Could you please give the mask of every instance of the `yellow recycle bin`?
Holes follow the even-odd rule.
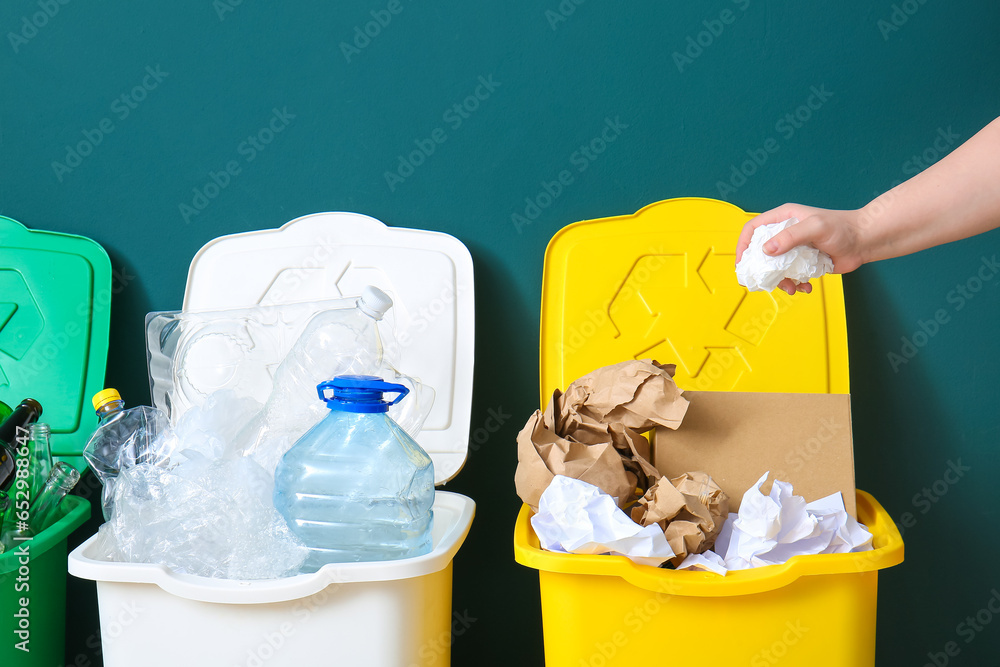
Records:
[[[782,292],[750,293],[736,283],[733,269],[736,234],[753,215],[721,201],[685,197],[652,204],[633,215],[579,222],[555,234],[546,251],[541,310],[540,379],[542,403],[557,389],[598,367],[631,358],[648,358],[677,363],[676,382],[682,389],[811,393],[849,393],[846,324],[841,277],[833,274],[816,281],[811,296],[789,297]],[[728,573],[725,577],[705,572],[669,570],[638,565],[623,556],[594,556],[542,551],[530,525],[531,509],[522,506],[514,531],[514,553],[518,563],[539,570],[546,667],[629,667],[663,661],[672,664],[854,666],[874,665],[878,571],[903,561],[903,541],[891,518],[872,496],[859,490],[856,497],[858,518],[873,533],[873,552],[798,556],[784,564]]]

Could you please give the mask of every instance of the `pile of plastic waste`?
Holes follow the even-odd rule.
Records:
[[[186,332],[184,316],[173,315],[173,326],[163,328],[155,349],[169,351],[172,358],[158,370],[160,383],[153,392],[165,408],[144,406],[126,409],[117,392],[108,389],[94,397],[100,422],[83,455],[105,487],[102,501],[106,522],[99,530],[104,559],[125,562],[161,563],[185,574],[247,580],[290,576],[301,572],[311,551],[275,507],[275,469],[291,447],[330,414],[330,407],[317,396],[317,386],[341,375],[367,376],[397,384],[410,398],[395,405],[378,407],[411,436],[418,433],[431,408],[434,390],[399,372],[386,351],[395,347],[377,325],[393,304],[388,295],[369,286],[355,303],[314,313],[277,363],[266,400],[261,401],[259,372],[250,392],[235,388],[199,394],[185,390],[185,382],[193,377],[224,377],[233,361],[221,354],[215,360],[190,353],[233,322],[229,333],[238,334],[240,323],[258,316],[250,309],[213,315],[212,327],[206,327],[204,314],[192,319]],[[249,355],[240,361],[242,373],[264,369],[268,361]],[[267,320],[262,307],[259,319]]]

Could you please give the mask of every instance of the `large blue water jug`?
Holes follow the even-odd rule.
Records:
[[[434,477],[432,461],[424,450],[386,414],[387,408],[403,399],[409,389],[372,376],[344,375],[316,386],[321,400],[325,401],[331,412],[297,441],[282,458],[275,471],[274,505],[311,552],[301,571],[314,572],[327,563],[392,560],[427,554],[432,548],[432,507],[434,500]],[[399,392],[392,403],[383,400],[383,392]]]

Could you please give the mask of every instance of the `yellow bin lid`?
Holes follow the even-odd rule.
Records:
[[[751,293],[737,283],[734,267],[737,236],[745,223],[755,215],[726,202],[701,198],[678,198],[651,204],[634,214],[579,222],[563,228],[551,240],[546,250],[541,303],[540,361],[541,402],[544,407],[552,391],[597,368],[629,359],[653,358],[662,363],[677,363],[676,382],[682,389],[808,393],[849,393],[846,321],[841,276],[831,274],[813,282],[813,294],[789,296],[780,290]]]

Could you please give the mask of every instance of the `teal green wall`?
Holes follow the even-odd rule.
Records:
[[[477,362],[472,425],[483,424],[492,408],[512,415],[500,431],[471,453],[463,473],[447,488],[475,497],[479,510],[467,543],[456,559],[454,608],[472,624],[454,639],[454,664],[542,664],[537,574],[512,562],[514,435],[536,404],[537,324],[543,248],[555,230],[576,220],[632,212],[646,204],[673,196],[721,196],[750,211],[795,201],[830,207],[857,207],[913,170],[911,155],[933,152],[939,129],[965,140],[1000,113],[1000,7],[995,3],[930,0],[818,3],[714,0],[705,3],[562,1],[574,13],[552,26],[560,0],[473,3],[400,0],[401,12],[348,61],[340,44],[391,3],[385,0],[326,3],[154,3],[12,0],[0,7],[0,212],[32,227],[90,235],[106,248],[118,273],[108,380],[133,401],[147,400],[142,323],[145,312],[180,307],[188,263],[199,246],[219,235],[279,225],[302,214],[330,210],[362,211],[391,225],[439,230],[459,237],[473,252],[477,284]],[[998,251],[999,231],[975,239],[861,269],[845,278],[850,341],[857,480],[899,520],[909,511],[905,563],[880,576],[878,664],[922,665],[952,641],[960,651],[950,664],[985,665],[1000,652],[1000,620],[976,633],[961,623],[984,607],[1000,583],[997,479],[1000,276],[993,277],[960,311],[948,294]],[[69,660],[95,662],[96,609],[92,584],[72,581]],[[893,370],[888,358],[940,308],[952,317],[907,364]],[[530,224],[515,228],[512,217],[566,168],[575,178]],[[240,171],[203,210],[185,220],[180,207],[232,160]],[[401,183],[388,184],[384,174],[437,129],[444,142]],[[719,182],[771,137],[778,147],[745,183],[720,193]],[[572,154],[600,133],[607,119],[628,127],[580,173]],[[53,165],[104,121],[112,130],[69,172]],[[259,151],[240,144],[271,122],[274,108],[288,113],[272,143]],[[830,94],[798,129],[779,122],[807,101],[814,87]],[[480,76],[494,82],[461,124],[445,111],[477,90]],[[708,28],[701,53],[679,67],[673,58]],[[144,82],[150,89],[134,109],[115,99]],[[970,468],[954,484],[934,483],[957,461]],[[936,502],[920,499],[925,486]]]

